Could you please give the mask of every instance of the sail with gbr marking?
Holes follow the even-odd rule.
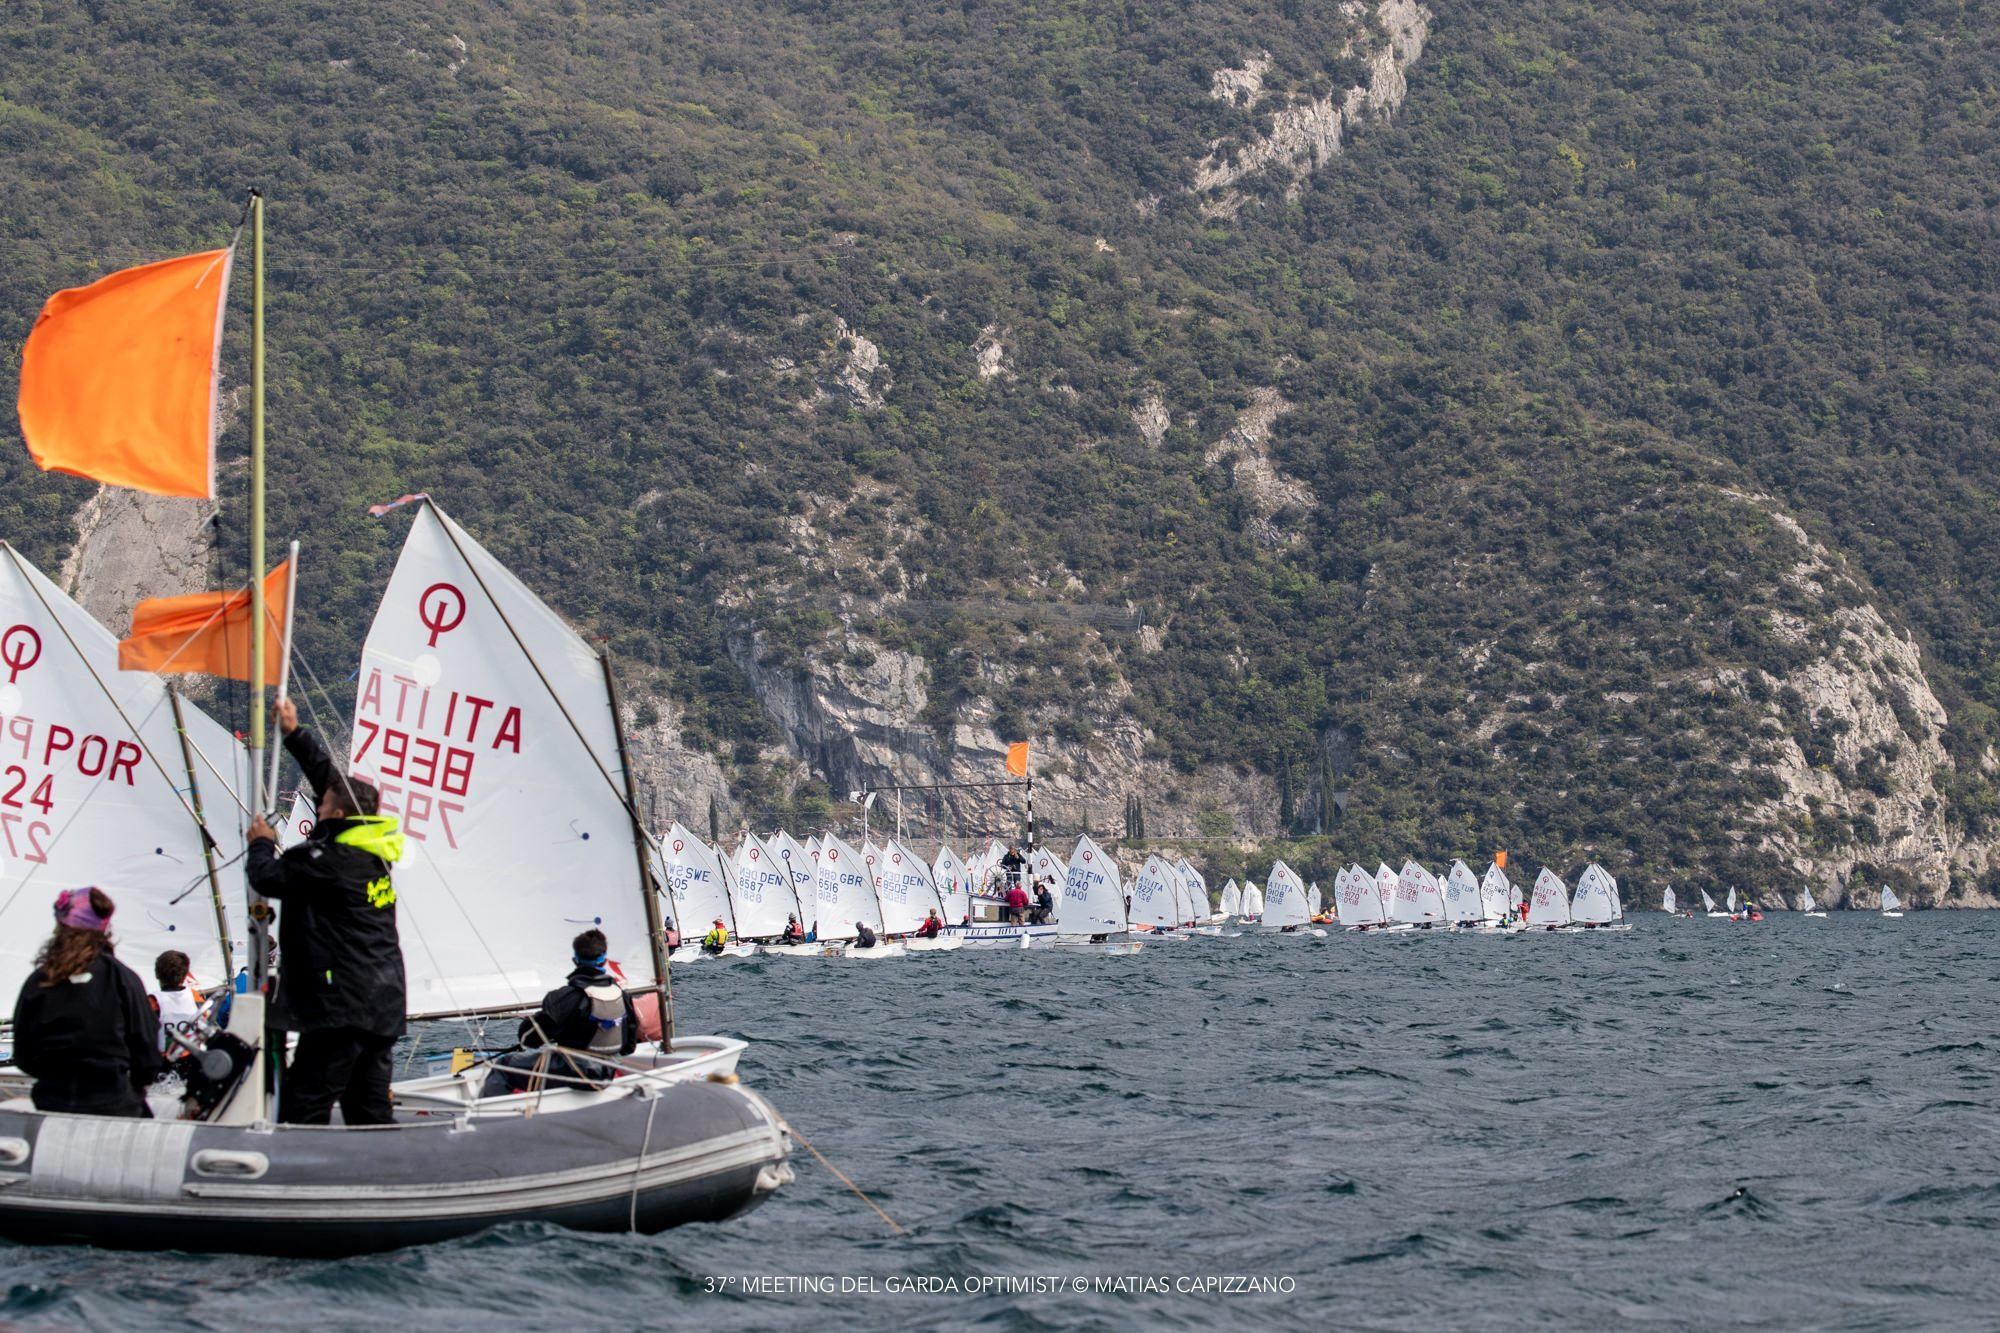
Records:
[[[828,834],[823,841],[817,869],[818,909],[818,938],[822,941],[850,940],[856,938],[855,923],[865,923],[879,935],[883,931],[880,904],[866,866],[860,854],[836,836]]]

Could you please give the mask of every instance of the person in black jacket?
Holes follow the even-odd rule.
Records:
[[[142,979],[115,958],[108,927],[116,905],[101,889],[65,890],[55,901],[56,926],[22,988],[13,1013],[15,1064],[35,1078],[31,1100],[40,1110],[133,1118],[151,1118],[143,1093],[165,1067],[158,1049],[158,1029]]]
[[[281,1088],[280,1119],[286,1123],[327,1124],[336,1099],[349,1126],[392,1123],[390,1102],[391,1050],[406,1028],[406,984],[389,866],[401,857],[404,841],[395,818],[379,814],[379,794],[370,783],[338,772],[320,740],[298,723],[295,705],[279,699],[276,710],[285,745],[317,795],[317,823],[306,841],[279,855],[273,828],[260,816],[250,823],[247,871],[252,889],[279,904],[280,976],[272,1007],[275,1025],[301,1034]]]
[[[606,1060],[632,1053],[636,1049],[639,1025],[631,1000],[609,968],[607,938],[601,930],[592,928],[576,936],[572,943],[574,967],[563,985],[545,994],[538,1010],[520,1023],[518,1042],[528,1050],[501,1056],[484,1084],[481,1095],[494,1096],[527,1090],[539,1065],[555,1076],[556,1087],[601,1086],[616,1077],[616,1067],[586,1058],[584,1053],[596,1054]],[[545,1057],[539,1050],[544,1046],[564,1048]]]

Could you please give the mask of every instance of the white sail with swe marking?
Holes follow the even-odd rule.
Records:
[[[226,983],[216,897],[207,876],[201,831],[183,797],[190,781],[167,690],[156,674],[118,670],[118,640],[9,545],[0,542],[0,998],[5,1018],[53,927],[52,902],[61,890],[101,886],[117,903],[112,932],[123,957],[145,976],[156,954],[171,948],[189,954],[195,977],[206,987]],[[241,792],[247,789],[242,751],[233,736],[184,699],[181,703],[206,822],[217,843],[226,920],[243,921]]]
[[[817,870],[818,909],[818,940],[830,942],[855,939],[855,923],[865,923],[879,935],[883,931],[880,904],[866,866],[860,854],[835,835],[829,834],[823,840]]]
[[[1567,926],[1571,920],[1567,884],[1545,866],[1536,879],[1527,917],[1527,924],[1532,927],[1554,927]]]
[[[647,939],[648,887],[639,864],[605,662],[557,614],[428,500],[419,508],[363,647],[349,767],[380,787],[384,812],[398,815],[408,848],[393,872],[412,1017],[531,1005],[563,980],[569,965],[559,942],[576,921],[601,925],[630,986],[652,986],[656,980]]]
[[[683,939],[694,940],[706,933],[718,918],[735,934],[734,917],[720,855],[683,826],[675,822],[661,843],[659,869],[671,902],[673,920]]]
[[[1121,874],[1115,860],[1085,835],[1079,841],[1072,855],[1057,905],[1056,924],[1060,935],[1093,935],[1122,932],[1128,928]]]

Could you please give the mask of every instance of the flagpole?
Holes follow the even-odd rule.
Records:
[[[250,191],[253,287],[252,292],[250,538],[251,633],[249,752],[253,812],[262,815],[270,809],[263,783],[262,754],[266,744],[265,689],[266,632],[265,565],[265,343],[264,201],[260,189]],[[249,963],[252,992],[262,994],[267,981],[270,908],[253,888],[250,893]]]
[[[288,698],[289,669],[293,639],[293,622],[296,600],[300,544],[296,540],[290,543],[287,562],[287,597],[283,621],[280,632],[280,674],[275,697],[279,702]],[[282,751],[282,745],[272,745],[267,788],[275,806],[277,798],[277,784]],[[261,584],[261,570],[256,574]]]

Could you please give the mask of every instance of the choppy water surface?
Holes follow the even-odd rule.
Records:
[[[330,1264],[0,1248],[0,1318],[136,1328],[351,1325],[628,1327],[694,1317],[714,1327],[820,1329],[836,1323],[1031,1328],[1261,1324],[1403,1328],[1539,1325],[1988,1326],[2000,1304],[2000,1129],[1995,1117],[1995,917],[1927,912],[1894,923],[1863,915],[1749,925],[1652,917],[1613,937],[1208,938],[1118,958],[998,951],[869,964],[783,959],[689,966],[675,974],[684,1028],[752,1038],[744,1074],[907,1229],[897,1238],[804,1151],[796,1183],[744,1219],[639,1239],[508,1228],[462,1243]],[[887,1294],[889,1278],[1132,1277],[1134,1292]],[[874,1279],[876,1294],[753,1295],[709,1286],[751,1275]],[[1142,1288],[1210,1274],[1291,1279],[1289,1294],[1188,1296]]]

